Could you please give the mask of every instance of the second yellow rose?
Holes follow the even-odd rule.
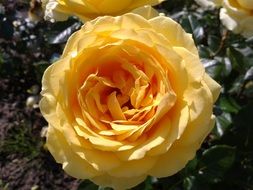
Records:
[[[124,13],[128,12],[136,8],[141,7],[145,5],[156,5],[160,3],[165,0],[121,0],[120,2],[117,0],[42,0],[43,6],[45,10],[45,20],[53,20],[60,21],[67,20],[68,16],[73,15],[78,17],[84,21],[96,18],[96,17],[106,15],[120,15]]]
[[[218,6],[216,7],[221,7],[220,14],[220,19],[223,25],[229,30],[233,31],[234,33],[238,33],[243,35],[243,36],[247,38],[253,36],[253,4],[252,0],[212,0],[208,1],[204,0],[195,0],[197,3],[203,7],[213,7]]]

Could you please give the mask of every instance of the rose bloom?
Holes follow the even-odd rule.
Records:
[[[236,33],[238,33],[242,34],[245,38],[252,37],[253,35],[253,1],[251,0],[199,0],[195,0],[197,3],[204,7],[212,7],[216,6],[218,7],[222,7],[220,11],[220,18],[224,26],[228,29]]]
[[[62,57],[45,71],[42,81],[42,98],[40,102],[40,108],[43,115],[49,123],[46,145],[57,162],[62,164],[63,169],[71,176],[82,179],[88,179],[101,186],[119,189],[128,189],[140,183],[149,175],[159,178],[172,175],[184,168],[188,161],[194,158],[197,149],[214,126],[213,105],[220,92],[220,86],[206,74],[193,41],[192,36],[184,31],[179,24],[165,16],[159,16],[152,18],[145,18],[132,12],[118,17],[105,16],[86,23],[81,29],[71,36],[66,45]]]
[[[84,21],[96,18],[96,17],[104,15],[114,15],[114,16],[123,14],[128,12],[136,8],[141,7],[145,5],[156,5],[160,3],[165,0],[109,0],[42,0],[43,6],[45,10],[45,20],[53,20],[60,21],[67,20],[68,16],[74,15],[78,17]]]

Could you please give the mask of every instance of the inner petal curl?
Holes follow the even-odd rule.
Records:
[[[77,90],[77,98],[82,114],[83,120],[91,130],[105,138],[109,137],[122,141],[128,140],[133,141],[137,140],[141,135],[151,129],[154,124],[173,106],[176,100],[176,95],[171,87],[168,78],[168,72],[161,65],[157,64],[154,58],[137,48],[131,49],[131,53],[128,46],[126,49],[123,45],[118,47],[106,47],[104,52],[91,67],[90,71],[94,71],[93,74],[88,74],[81,85]]]

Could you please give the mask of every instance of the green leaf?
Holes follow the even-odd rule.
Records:
[[[244,77],[244,80],[248,81],[249,80],[253,80],[253,66],[249,68],[246,73]]]
[[[112,188],[107,187],[103,187],[99,186],[98,190],[112,190]]]
[[[211,50],[207,47],[203,45],[199,45],[198,48],[200,58],[206,58],[204,59],[210,58],[211,54],[212,54]]]
[[[225,112],[234,113],[238,113],[238,112],[241,108],[237,102],[231,97],[224,97],[220,98],[220,108]]]
[[[183,189],[186,190],[208,190],[211,188],[209,188],[207,183],[203,182],[201,179],[196,176],[188,176],[190,177],[186,177],[183,182]]]
[[[215,127],[213,131],[217,138],[218,136],[218,138],[222,137],[225,132],[231,124],[232,123],[232,119],[231,114],[223,112],[221,116],[216,117],[216,123]]]
[[[233,147],[225,145],[217,145],[210,148],[203,152],[203,154],[199,162],[199,177],[203,178],[206,181],[210,183],[216,183],[220,181],[227,170],[233,165],[235,158],[236,149]]]
[[[66,42],[70,36],[71,35],[77,30],[80,28],[81,24],[81,23],[74,19],[71,18],[66,21],[62,22],[55,22],[50,31],[47,31],[45,35],[47,40],[49,44],[61,44]]]
[[[37,62],[36,62],[33,64],[35,68],[36,76],[38,81],[40,81],[44,73],[44,72],[46,69],[50,64],[46,61],[42,61],[44,60]]]
[[[253,144],[253,131],[252,127],[253,119],[252,112],[253,114],[253,104],[252,102],[250,103],[242,109],[240,111],[235,118],[235,124],[237,132],[238,137],[240,137],[236,140],[238,140],[237,144],[239,145],[240,141],[242,141],[242,145],[246,147],[248,150],[248,148],[252,150]]]
[[[93,183],[88,180],[85,180],[81,182],[78,187],[77,190],[98,190],[99,187]]]
[[[191,190],[196,189],[194,186],[195,176],[190,176],[186,178],[185,177],[183,184],[184,189],[187,190]]]
[[[185,167],[181,172],[183,176],[187,176],[191,175],[196,172],[197,167],[198,163],[198,160],[196,156],[195,158],[190,161],[189,161]]]
[[[244,72],[246,67],[245,62],[245,56],[240,52],[234,48],[232,47],[231,47],[227,49],[227,54],[232,64],[233,68],[239,72],[240,73]]]
[[[181,21],[182,26],[183,26],[186,31],[193,34],[193,37],[196,43],[199,43],[204,37],[204,30],[202,26],[198,20],[197,17],[191,14],[187,16],[182,18]]]
[[[248,81],[250,82],[247,82],[243,91],[243,95],[247,97],[248,98],[253,98],[253,81]]]
[[[74,24],[68,27],[55,36],[49,40],[49,43],[52,44],[58,44],[66,42],[67,40],[73,32],[77,30],[80,26],[80,23],[74,23]]]
[[[140,184],[137,186],[131,189],[134,190],[141,190],[139,189],[144,190],[153,190],[153,184],[157,182],[157,178],[156,178],[149,176],[148,176],[145,181]]]
[[[208,39],[207,40],[208,46],[212,51],[214,53],[218,50],[221,42],[221,38],[217,36],[213,35],[208,35]]]

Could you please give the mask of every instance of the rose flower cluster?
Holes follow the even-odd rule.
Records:
[[[96,17],[106,15],[111,15],[116,16],[131,11],[136,8],[141,7],[145,5],[155,5],[160,3],[165,0],[109,0],[42,0],[43,6],[45,10],[45,20],[55,20],[59,21],[66,20],[70,15],[74,15],[79,17],[80,19],[84,21],[96,18]]]
[[[221,7],[220,14],[220,19],[224,26],[229,30],[233,31],[233,32],[242,34],[245,38],[252,37],[253,35],[253,1],[251,0],[196,0],[197,3],[204,7]]]
[[[42,88],[40,106],[41,111],[48,123],[47,141],[46,146],[57,162],[62,164],[63,169],[71,176],[81,179],[89,179],[100,186],[118,189],[128,189],[144,181],[147,176],[153,176],[158,178],[173,175],[184,167],[189,160],[193,159],[202,142],[212,129],[214,125],[213,105],[220,93],[220,86],[206,74],[205,70],[199,59],[198,53],[191,35],[186,33],[178,23],[165,16],[152,14],[144,12],[151,9],[144,9],[138,13],[129,13],[117,16],[102,16],[90,21],[85,22],[82,28],[70,37],[60,59],[47,68],[42,79]],[[159,1],[146,1],[142,0],[134,1],[126,0],[121,3],[112,0],[96,1],[76,1],[57,1],[57,9],[69,13],[73,10],[75,15],[81,15],[85,17],[94,17],[98,14],[104,14],[124,12],[141,5],[158,3]],[[77,6],[83,6],[82,10]],[[49,0],[49,4],[54,2]]]

